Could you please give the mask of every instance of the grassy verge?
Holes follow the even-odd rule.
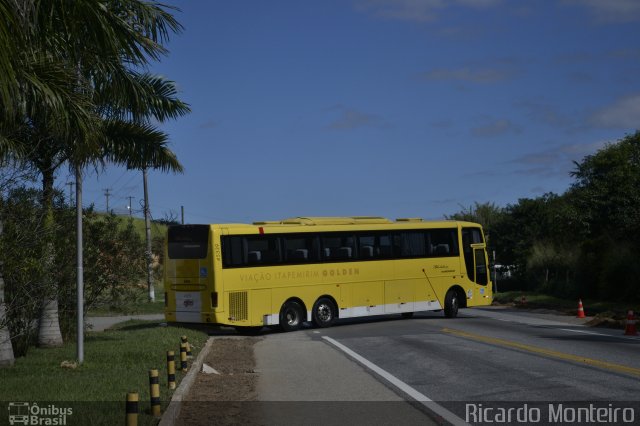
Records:
[[[179,350],[180,336],[187,335],[195,357],[207,339],[206,333],[192,329],[174,326],[160,326],[157,322],[141,321],[129,321],[104,332],[88,332],[85,341],[85,362],[77,368],[63,368],[60,363],[76,360],[76,344],[72,342],[55,349],[31,349],[27,356],[16,360],[15,367],[0,369],[0,401],[11,402],[37,402],[42,407],[54,402],[57,407],[73,407],[75,414],[67,419],[67,424],[121,424],[125,414],[125,401],[127,392],[139,392],[141,404],[140,424],[153,424],[157,422],[149,415],[141,413],[149,408],[149,390],[148,373],[150,369],[159,369],[161,398],[164,410],[173,393],[167,388],[166,350],[176,351],[179,366]],[[180,381],[185,374],[178,371],[175,378]],[[0,416],[6,418],[0,409]]]
[[[570,315],[576,315],[578,307],[578,300],[572,300],[562,299],[552,296],[538,293],[528,292],[512,291],[510,292],[498,293],[494,295],[494,304],[509,304],[519,308],[538,309],[550,309]],[[637,313],[640,312],[640,303],[636,302],[616,302],[588,299],[582,300],[584,309],[587,316],[594,316],[595,318],[591,325],[599,325],[619,328],[624,326],[623,322],[626,318],[628,310],[632,310]],[[524,295],[526,299],[526,305],[521,304],[521,297]]]

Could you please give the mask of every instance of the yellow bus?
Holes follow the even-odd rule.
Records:
[[[297,330],[307,321],[319,327],[330,327],[338,319],[397,313],[408,318],[415,312],[444,310],[445,317],[456,317],[459,308],[488,305],[493,299],[484,235],[480,224],[457,221],[423,221],[419,219],[400,219],[393,221],[378,217],[301,217],[274,222],[257,222],[249,224],[178,225],[169,227],[164,264],[165,314],[167,322],[187,322],[249,327],[254,331],[265,326],[278,326],[285,331]]]

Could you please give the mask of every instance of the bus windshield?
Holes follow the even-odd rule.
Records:
[[[182,226],[171,226],[168,230],[168,255],[170,259],[206,259],[208,251],[209,225],[184,225]]]

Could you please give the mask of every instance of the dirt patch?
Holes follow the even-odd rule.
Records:
[[[224,425],[239,424],[250,425],[259,423],[252,415],[252,410],[248,410],[249,401],[255,401],[257,396],[256,391],[257,374],[254,370],[255,362],[253,347],[260,339],[252,337],[240,337],[236,338],[216,338],[211,346],[211,350],[203,362],[221,374],[207,374],[199,372],[187,396],[183,401],[176,425]]]

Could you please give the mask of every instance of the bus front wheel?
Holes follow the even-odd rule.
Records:
[[[283,331],[287,332],[299,330],[302,326],[303,320],[303,310],[300,304],[294,301],[287,301],[283,306],[280,313],[280,325]]]
[[[459,304],[457,292],[454,290],[449,290],[445,297],[445,302],[444,311],[445,317],[450,318],[455,318],[458,312]]]
[[[313,307],[312,316],[313,323],[318,327],[323,328],[329,327],[335,322],[337,310],[334,303],[329,299],[324,297],[317,300]]]

